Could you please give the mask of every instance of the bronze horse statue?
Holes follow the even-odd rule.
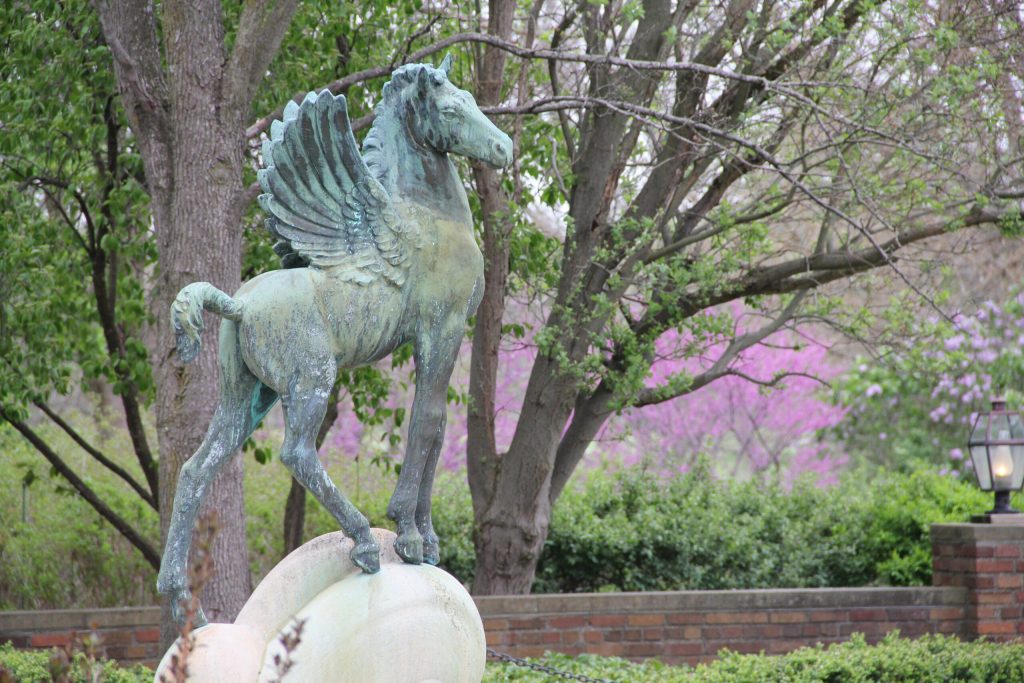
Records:
[[[236,452],[277,400],[283,403],[286,430],[280,458],[291,474],[325,506],[355,543],[350,559],[368,574],[379,570],[379,550],[366,519],[330,480],[318,458],[314,443],[338,369],[374,363],[405,342],[413,343],[416,383],[405,457],[387,514],[397,525],[396,550],[406,563],[438,563],[440,546],[431,522],[431,489],[445,428],[447,387],[468,317],[474,314],[483,292],[483,257],[474,239],[472,218],[465,190],[448,154],[460,154],[498,168],[512,162],[512,141],[479,110],[472,96],[449,82],[450,56],[437,68],[423,64],[405,65],[394,72],[375,111],[376,119],[360,151],[353,137],[344,96],[310,93],[300,105],[290,103],[263,147],[260,200],[285,268],[262,274],[243,284],[233,297],[204,282],[182,288],[170,310],[179,358],[188,363],[199,351],[203,309],[220,315],[219,402],[202,445],[181,469],[167,542],[158,579],[158,591],[171,599],[175,622],[184,621],[183,601],[189,597],[186,567],[192,532],[202,499],[221,465]],[[198,627],[206,622],[201,610],[193,618]]]

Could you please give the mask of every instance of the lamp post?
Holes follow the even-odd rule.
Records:
[[[1020,513],[1010,506],[1010,495],[1012,491],[1020,489],[1024,480],[1024,424],[1019,413],[1007,409],[1005,399],[992,399],[992,410],[979,412],[973,424],[968,444],[971,458],[980,488],[985,491],[993,491],[995,498],[994,508],[975,521],[996,522],[1017,522],[1023,518],[1017,517],[1008,518],[1004,515],[1016,515]]]

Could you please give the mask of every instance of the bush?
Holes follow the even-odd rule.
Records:
[[[744,655],[722,651],[720,660],[694,668],[670,667],[654,661],[636,664],[621,659],[590,656],[572,657],[551,653],[538,661],[545,665],[595,678],[634,683],[868,683],[1024,683],[1024,644],[999,644],[984,642],[961,642],[957,638],[937,635],[911,640],[901,638],[895,631],[875,646],[869,646],[861,635],[855,633],[849,642],[825,647],[803,648],[783,656]],[[489,666],[483,681],[487,683],[519,681],[525,683],[550,681],[550,676],[507,665]]]
[[[583,485],[568,488],[555,505],[550,532],[539,565],[533,592],[635,591],[656,590],[808,587],[880,585],[928,585],[931,579],[930,523],[963,520],[990,507],[989,497],[973,485],[927,471],[856,476],[848,473],[838,487],[820,488],[806,481],[789,488],[775,484],[715,480],[703,469],[666,481],[633,469],[612,475],[592,471]],[[256,581],[280,559],[283,503],[290,480],[284,468],[250,466],[246,475],[250,554]],[[473,520],[469,491],[462,476],[439,471],[433,503],[434,522],[442,541],[441,566],[468,585],[474,571]],[[369,467],[358,486],[352,479],[352,463],[331,466],[331,474],[376,527],[393,528],[385,513],[394,477]],[[337,523],[308,495],[306,537],[311,538],[337,529]]]
[[[924,471],[908,474],[891,473],[866,483],[851,478],[836,488],[819,488],[804,481],[789,490],[779,485],[717,481],[700,469],[667,482],[633,470],[610,476],[592,472],[584,486],[566,491],[555,506],[550,533],[539,564],[534,592],[566,592],[807,587],[882,585],[927,585],[931,579],[930,523],[967,520],[971,514],[985,510],[991,501],[973,485]],[[438,507],[448,511],[438,518],[438,531],[447,547],[456,542],[456,551],[445,549],[444,566],[463,581],[471,581],[472,556],[465,542],[471,535],[472,523],[467,496],[454,507],[448,499]]]
[[[153,671],[140,665],[129,668],[119,668],[115,661],[107,660],[90,662],[84,653],[78,652],[74,657],[64,679],[68,683],[150,683],[153,678]],[[35,682],[57,680],[51,659],[56,651],[34,650],[16,650],[10,643],[0,644],[0,680],[4,680],[3,675],[5,671],[10,674],[10,680],[21,682]]]
[[[990,507],[991,499],[974,485],[930,472],[847,472],[837,487],[823,488],[799,481],[790,489],[774,483],[718,481],[699,468],[668,481],[632,469],[613,475],[590,471],[586,483],[568,488],[554,507],[550,534],[543,551],[533,591],[538,592],[814,587],[878,585],[927,585],[931,579],[930,523],[963,520]],[[12,457],[0,463],[0,518],[15,520],[0,529],[0,609],[41,609],[154,603],[155,571],[79,497],[58,492],[60,480],[38,478],[30,490],[30,520],[21,523],[19,461],[29,460],[30,453],[17,436],[0,428],[0,444]],[[246,473],[248,544],[254,582],[259,580],[281,559],[284,503],[291,480],[286,469],[275,464],[262,467],[249,462]],[[473,522],[469,492],[463,476],[439,471],[433,504],[435,524],[442,541],[441,566],[467,584],[474,571]],[[375,526],[392,527],[384,512],[396,478],[394,473],[347,460],[330,462],[329,473]],[[157,517],[97,467],[85,472],[103,496],[155,540]],[[337,523],[308,495],[306,539],[338,529]]]
[[[14,430],[0,426],[0,452],[4,453],[0,470],[0,545],[0,609],[43,609],[79,606],[109,607],[136,604],[152,604],[156,599],[155,572],[131,544],[93,510],[86,501],[70,490],[62,479],[37,477],[27,490],[27,520],[22,520],[22,483],[28,470],[18,464],[36,462],[40,459]],[[159,539],[158,515],[125,486],[98,466],[87,468],[83,477],[105,502],[150,539]]]

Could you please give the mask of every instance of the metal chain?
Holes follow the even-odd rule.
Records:
[[[530,669],[553,677],[571,680],[579,681],[583,683],[617,683],[607,679],[594,678],[582,674],[578,674],[560,670],[552,667],[533,662],[504,653],[500,653],[487,647],[487,655],[491,657],[514,666]]]

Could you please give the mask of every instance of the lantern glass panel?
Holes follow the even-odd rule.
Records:
[[[1008,415],[1010,424],[1011,437],[1015,439],[1024,439],[1024,421],[1022,421],[1020,414],[1015,413]]]
[[[1024,482],[1024,445],[1015,445],[1011,447],[1013,463],[1013,471],[1010,484],[1010,490],[1019,490]]]
[[[973,446],[976,444],[982,444],[987,440],[989,416],[990,417],[988,413],[980,413],[976,420],[969,439],[969,443]]]
[[[1010,424],[1009,415],[1005,414],[996,414],[991,416],[991,422],[990,439],[993,441],[1007,440],[1011,438],[1010,429]]]
[[[983,490],[987,491],[992,490],[992,483],[990,473],[990,465],[988,457],[988,448],[983,445],[975,445],[970,447],[970,453],[974,468],[978,481],[979,487]]]
[[[1011,482],[1011,489],[1014,490],[1020,489],[1024,483],[1024,444],[1014,444],[1011,448],[1014,466],[1014,470]],[[1009,414],[1010,431],[1012,439],[1016,441],[1024,441],[1024,423],[1018,413]]]

